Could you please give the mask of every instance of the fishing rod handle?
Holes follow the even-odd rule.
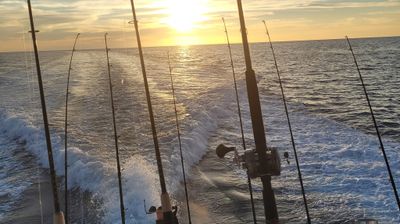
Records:
[[[172,207],[170,202],[170,198],[168,193],[162,193],[161,196],[161,203],[164,214],[165,212],[169,212],[172,211]]]
[[[65,220],[63,212],[59,211],[61,212],[57,212],[55,213],[53,219],[54,217],[53,222],[55,224],[65,224]]]

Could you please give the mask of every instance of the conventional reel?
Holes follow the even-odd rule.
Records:
[[[269,176],[279,176],[281,172],[281,162],[279,154],[277,148],[267,148],[266,153],[266,161],[259,161],[259,157],[257,151],[254,149],[248,149],[243,152],[245,153],[241,155],[237,152],[236,147],[228,147],[222,144],[220,144],[216,149],[216,153],[219,158],[224,158],[226,154],[233,151],[234,153],[234,157],[233,161],[239,165],[243,168],[247,170],[249,177],[253,179],[258,177]],[[284,156],[288,163],[289,154],[285,151]]]

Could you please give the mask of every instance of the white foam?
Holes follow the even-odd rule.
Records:
[[[69,189],[78,187],[83,191],[89,191],[98,196],[100,196],[104,205],[105,214],[104,223],[113,223],[120,220],[119,209],[119,199],[118,184],[116,176],[116,167],[98,161],[93,157],[76,147],[70,147],[68,152],[69,158]],[[150,217],[146,216],[143,209],[143,199],[147,199],[151,203],[156,203],[155,196],[159,197],[155,187],[156,185],[154,173],[148,167],[150,166],[140,157],[136,156],[123,165],[123,185],[125,200],[125,206],[127,209],[127,217],[134,223],[139,223],[148,222]],[[0,112],[0,132],[4,135],[21,143],[25,143],[25,149],[35,155],[39,162],[43,167],[48,168],[47,152],[43,135],[43,131],[20,117]],[[60,144],[60,138],[56,136],[52,136],[54,161],[57,175],[62,176],[64,171],[64,150]],[[13,186],[12,188],[15,190],[19,187]]]

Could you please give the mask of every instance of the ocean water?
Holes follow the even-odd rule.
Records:
[[[313,223],[341,223],[358,218],[374,218],[383,223],[400,223],[400,216],[374,130],[352,57],[344,40],[282,42],[274,44],[286,93],[311,216]],[[250,223],[252,219],[245,173],[229,159],[219,160],[213,150],[220,143],[237,146],[241,150],[240,133],[228,53],[225,45],[210,46],[198,46],[145,48],[145,57],[158,134],[168,188],[174,203],[180,207],[179,216],[182,223],[187,223],[179,154],[167,60],[167,50],[171,54],[183,143],[184,157],[188,172],[190,200],[197,223]],[[79,43],[74,57],[71,81],[69,112],[69,188],[72,223],[119,223],[120,219],[112,122],[105,50],[80,50]],[[26,209],[22,204],[31,203],[41,207],[41,196],[49,193],[38,187],[48,168],[37,83],[32,53],[0,53],[0,222],[12,222],[14,215]],[[155,217],[146,215],[143,209],[143,199],[148,204],[159,205],[159,185],[145,95],[137,49],[112,49],[110,56],[122,166],[123,185],[128,223],[153,223]],[[386,38],[356,39],[352,41],[384,141],[397,185],[400,185],[400,55],[400,37]],[[291,154],[290,165],[283,161],[282,175],[272,179],[282,223],[305,223],[306,217],[277,78],[269,48],[263,43],[251,44],[254,69],[257,75],[268,145],[278,147],[282,155],[286,150]],[[59,187],[63,189],[64,143],[64,113],[66,78],[70,51],[49,51],[40,53],[57,173],[60,178]],[[244,77],[244,64],[241,45],[233,45],[233,50],[246,138],[248,148],[254,147]],[[261,184],[255,179],[254,188],[258,221],[263,221]]]

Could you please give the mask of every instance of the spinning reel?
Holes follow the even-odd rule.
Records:
[[[216,153],[219,158],[224,158],[226,154],[233,151],[235,155],[233,161],[237,164],[242,166],[240,167],[247,169],[249,177],[253,179],[258,177],[269,176],[279,176],[281,172],[281,162],[277,148],[267,148],[266,155],[266,161],[259,161],[259,157],[257,151],[254,149],[246,149],[243,155],[239,155],[235,147],[228,147],[222,144],[220,144],[216,149]],[[289,153],[285,152],[284,157],[289,164]]]

